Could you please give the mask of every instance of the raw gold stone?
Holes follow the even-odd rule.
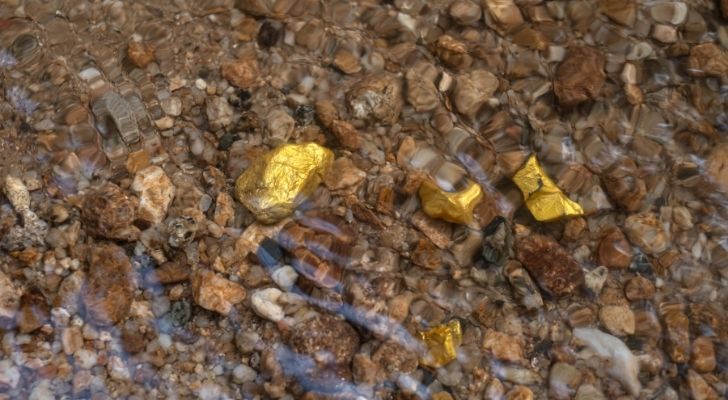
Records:
[[[419,195],[424,211],[428,216],[445,220],[450,222],[462,224],[467,224],[471,222],[473,217],[473,210],[483,197],[483,193],[480,185],[471,181],[466,189],[456,192],[449,192],[442,189],[434,182],[430,180],[426,180],[421,185],[419,191]]]
[[[420,361],[424,364],[436,368],[447,364],[455,359],[457,350],[461,343],[462,339],[462,334],[459,320],[453,320],[448,323],[434,327],[426,331],[419,332],[420,339],[423,341],[429,353]]]
[[[235,194],[238,200],[250,210],[261,223],[274,223],[292,214],[295,208],[313,192],[321,181],[323,176],[332,164],[334,156],[332,151],[315,143],[287,144],[278,147],[256,160],[236,179]]]
[[[579,204],[569,199],[547,175],[538,161],[535,155],[531,155],[522,168],[514,175],[513,180],[522,192],[527,206],[536,220],[541,221],[551,221],[565,217],[578,216],[583,215],[583,209]]]

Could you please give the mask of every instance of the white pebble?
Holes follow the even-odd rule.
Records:
[[[254,381],[257,376],[257,372],[252,368],[244,364],[239,364],[234,368],[232,372],[234,381],[239,384],[250,382]]]
[[[277,288],[267,288],[265,289],[259,290],[253,293],[251,297],[251,305],[256,314],[264,318],[274,322],[281,321],[284,317],[284,313],[282,307],[276,303],[283,293]]]
[[[289,265],[286,265],[282,267],[275,270],[271,275],[274,282],[282,289],[289,292],[297,280],[298,276],[297,272]]]
[[[639,372],[639,362],[622,340],[616,337],[603,332],[597,329],[589,328],[577,328],[573,330],[574,337],[587,344],[590,349],[600,357],[609,361],[610,366],[607,371],[611,377],[621,382],[624,387],[629,390],[632,395],[637,396],[641,390],[641,385],[637,376]]]

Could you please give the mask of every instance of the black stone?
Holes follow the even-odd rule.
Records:
[[[276,266],[280,264],[283,257],[283,252],[282,248],[278,244],[278,243],[271,239],[265,238],[260,244],[256,253],[259,263],[263,266],[267,268],[271,268]]]

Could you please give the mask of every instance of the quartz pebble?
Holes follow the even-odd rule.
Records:
[[[162,168],[155,166],[151,166],[138,172],[135,177],[131,187],[139,196],[139,203],[137,217],[145,222],[153,225],[161,222],[165,219],[168,208],[174,197],[175,191],[175,187]]]
[[[275,288],[268,288],[259,290],[252,293],[250,299],[250,303],[254,311],[260,316],[274,322],[280,321],[285,316],[282,307],[277,303],[283,292]]]
[[[235,304],[239,303],[245,299],[246,295],[246,290],[241,286],[237,284],[219,276],[212,271],[202,270],[194,274],[191,279],[193,298],[198,305],[208,310],[216,312],[223,315],[228,315]]]
[[[638,360],[621,340],[613,336],[591,328],[576,328],[573,333],[576,338],[587,345],[596,355],[608,361],[608,367],[607,371],[609,375],[621,382],[624,387],[633,395],[637,395],[641,391],[641,386],[638,376],[640,365]]]
[[[691,357],[691,365],[696,371],[704,373],[713,371],[716,366],[715,352],[713,342],[710,337],[702,336],[695,339],[692,344]]]

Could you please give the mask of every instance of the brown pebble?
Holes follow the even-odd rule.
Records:
[[[49,320],[50,314],[50,309],[46,302],[45,298],[39,290],[29,290],[20,298],[20,308],[17,315],[17,324],[19,332],[24,333],[29,333],[34,331],[39,328]]]
[[[516,244],[516,251],[517,257],[535,279],[542,289],[556,296],[563,296],[573,293],[584,284],[584,274],[580,266],[568,252],[551,238],[541,235],[532,235],[519,239]]]
[[[259,69],[258,62],[254,55],[249,55],[236,61],[223,63],[221,66],[221,75],[233,85],[241,89],[250,89],[258,85]]]
[[[155,56],[155,49],[151,44],[133,41],[128,44],[127,54],[131,63],[140,68],[145,68],[148,64],[154,60]]]
[[[349,364],[359,347],[359,336],[347,321],[325,314],[321,314],[295,325],[289,341],[294,349],[299,353],[310,356],[317,362],[323,364]]]
[[[88,259],[89,266],[88,277],[82,293],[83,303],[90,318],[96,323],[104,325],[109,324],[114,324],[124,319],[130,311],[134,292],[136,285],[130,261],[124,250],[115,244],[107,243],[91,247]]]
[[[662,317],[665,328],[666,335],[664,344],[666,351],[671,359],[677,363],[683,363],[688,362],[690,354],[689,319],[681,310],[669,309]]]
[[[710,337],[700,336],[693,341],[692,345],[691,364],[696,371],[703,373],[711,372],[716,368],[716,360],[714,346]]]
[[[631,246],[622,232],[618,228],[614,227],[605,234],[600,241],[598,251],[598,260],[599,264],[611,268],[625,269],[629,267],[633,256]]]
[[[625,295],[629,301],[633,301],[646,300],[650,299],[654,296],[655,292],[655,285],[648,279],[642,276],[638,276],[629,280],[625,285]]]
[[[604,55],[599,51],[590,47],[580,46],[570,48],[564,60],[558,67],[554,83],[554,90],[559,102],[562,106],[571,107],[588,100],[595,98],[600,92],[606,78],[603,68],[605,61]]]

